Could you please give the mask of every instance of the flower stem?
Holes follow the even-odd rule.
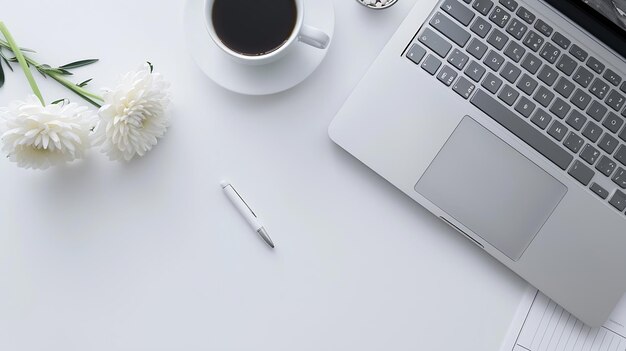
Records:
[[[14,54],[20,65],[26,77],[33,92],[37,97],[40,101],[43,106],[45,106],[45,102],[43,98],[35,80],[22,52],[19,47],[14,40],[4,23],[0,20],[0,31],[5,38],[11,50]]]
[[[59,73],[50,70],[42,69],[42,65],[41,65],[30,57],[23,55],[23,57],[27,64],[29,64],[37,68],[41,72],[50,77],[88,102],[94,106],[100,109],[101,105],[98,101],[104,101],[103,98],[84,89],[66,79]],[[0,39],[0,47],[4,47],[10,50],[15,53],[11,44]]]
[[[46,74],[59,83],[65,87],[72,91],[91,104],[98,108],[102,106],[97,102],[93,100],[103,101],[103,98],[97,95],[93,94],[73,83],[64,78],[58,73],[46,72]]]

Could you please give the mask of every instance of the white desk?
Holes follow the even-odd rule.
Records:
[[[45,172],[27,172],[2,159],[0,196],[0,350],[22,351],[163,350],[497,350],[525,287],[525,283],[330,142],[325,131],[331,119],[415,1],[402,0],[390,10],[375,12],[361,7],[353,0],[336,0],[336,34],[330,53],[317,72],[301,85],[285,93],[268,97],[244,97],[222,90],[199,71],[186,51],[181,22],[184,2],[59,0],[55,1],[13,1],[2,7],[2,17],[22,46],[37,48],[40,61],[60,65],[75,59],[97,57],[102,62],[78,72],[76,79],[95,77],[93,87],[108,86],[115,76],[148,60],[173,83],[172,129],[149,156],[127,165],[110,163],[99,153],[82,163]],[[260,213],[278,249],[269,250],[232,207],[217,184],[224,176],[232,180]],[[5,87],[0,90],[0,106],[29,93],[20,72],[8,73]],[[37,76],[48,102],[71,94]]]

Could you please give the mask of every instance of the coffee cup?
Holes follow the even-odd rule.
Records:
[[[304,0],[205,0],[204,11],[206,28],[215,44],[236,61],[243,63],[260,65],[272,62],[284,56],[300,42],[319,49],[325,49],[330,41],[329,36],[320,30],[304,23]]]

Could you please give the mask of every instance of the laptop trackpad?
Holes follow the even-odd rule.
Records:
[[[471,118],[466,116],[458,126],[417,184],[415,190],[511,259],[517,261],[544,224],[566,193],[568,188]]]

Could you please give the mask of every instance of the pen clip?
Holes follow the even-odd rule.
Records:
[[[233,190],[235,193],[245,205],[249,210],[255,218],[258,218],[256,214],[254,212],[246,202],[243,198],[231,184],[230,186]]]

